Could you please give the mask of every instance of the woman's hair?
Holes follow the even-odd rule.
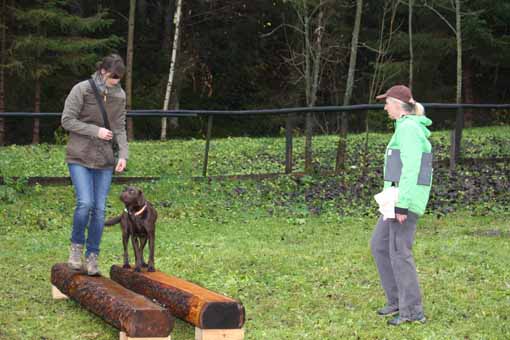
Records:
[[[425,115],[425,110],[422,104],[413,100],[413,102],[406,103],[396,98],[390,97],[386,97],[389,99],[399,103],[404,111],[408,114],[417,115],[417,116],[421,116]]]
[[[121,77],[124,75],[125,71],[125,66],[123,60],[119,55],[115,54],[110,54],[102,59],[102,60],[96,63],[96,70],[100,72],[103,68],[106,71]]]

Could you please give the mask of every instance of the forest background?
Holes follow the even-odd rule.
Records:
[[[131,109],[164,109],[170,69],[175,69],[167,105],[170,109],[230,110],[373,103],[375,95],[396,83],[409,84],[419,102],[508,103],[510,98],[510,2],[506,0],[433,0],[385,1],[267,0],[162,0],[98,1],[76,0],[0,0],[1,11],[0,111],[23,112],[61,112],[65,98],[74,84],[89,77],[101,57],[112,52],[119,53],[132,67],[122,85],[128,88],[128,104]],[[62,134],[58,118],[43,118],[35,130],[33,118],[0,120],[0,136],[3,143],[58,142]],[[282,134],[286,116],[228,116],[215,121],[214,136],[266,136]],[[201,138],[205,135],[206,117],[172,119],[165,130],[166,138]],[[349,132],[390,130],[391,124],[381,111],[349,113],[348,128]],[[508,110],[477,111],[464,112],[465,126],[499,125],[510,122]],[[130,139],[155,139],[162,137],[161,118],[134,118]],[[341,113],[309,115],[314,134],[332,134],[341,131]],[[434,128],[452,128],[456,112],[433,111],[428,113],[434,121]],[[297,134],[305,130],[305,116],[295,117],[295,130]],[[133,34],[132,48],[128,35],[131,26]],[[128,60],[128,51],[132,51],[132,62]]]

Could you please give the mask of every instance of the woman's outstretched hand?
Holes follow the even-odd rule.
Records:
[[[119,158],[119,159],[116,166],[115,171],[118,172],[123,172],[126,167],[126,163],[127,163],[125,159]]]

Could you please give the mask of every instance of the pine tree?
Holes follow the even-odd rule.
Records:
[[[99,39],[90,37],[93,33],[101,31],[110,26],[114,20],[106,18],[108,14],[105,10],[90,17],[85,17],[72,13],[71,0],[50,0],[48,1],[38,1],[27,7],[18,7],[14,9],[14,15],[17,26],[16,42],[14,48],[14,53],[21,66],[18,74],[25,79],[33,81],[35,90],[34,99],[34,112],[40,112],[41,100],[41,89],[44,79],[65,70],[76,73],[85,67],[89,68],[100,58],[98,53],[102,54],[112,49],[120,43],[121,39],[114,35]],[[39,119],[35,117],[32,134],[32,143],[36,145],[39,141]]]

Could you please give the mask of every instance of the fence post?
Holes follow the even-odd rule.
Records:
[[[293,114],[288,114],[286,121],[285,132],[285,139],[286,143],[285,148],[285,173],[288,174],[292,173],[293,161],[293,137],[292,133],[293,123]]]
[[[207,177],[208,160],[210,143],[211,133],[213,121],[213,116],[209,114],[208,118],[208,122],[206,136],[206,142],[204,158],[203,173],[203,177]]]
[[[451,139],[450,162],[450,170],[453,171],[460,157],[461,143],[462,135],[462,131],[464,123],[464,113],[462,108],[457,108],[456,120],[454,130],[451,131]]]

